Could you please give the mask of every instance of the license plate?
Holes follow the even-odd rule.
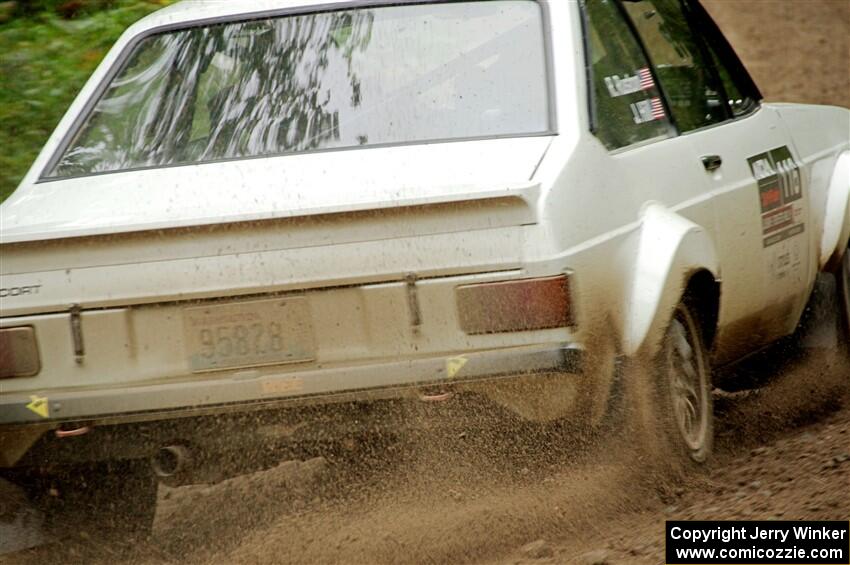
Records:
[[[303,362],[315,359],[315,344],[307,300],[302,297],[295,297],[184,308],[183,313],[185,345],[190,367],[193,372],[197,372],[265,365]]]

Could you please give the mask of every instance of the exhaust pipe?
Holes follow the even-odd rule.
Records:
[[[178,483],[188,475],[188,471],[192,466],[192,458],[191,453],[188,447],[181,445],[172,445],[161,448],[153,458],[151,463],[154,472],[158,478],[162,479],[167,483],[173,482]]]

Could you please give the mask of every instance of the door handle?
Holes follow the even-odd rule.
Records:
[[[722,164],[722,158],[718,155],[708,155],[700,157],[706,171],[713,171],[719,168]]]

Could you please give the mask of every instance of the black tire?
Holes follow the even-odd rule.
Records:
[[[714,425],[711,374],[708,355],[697,310],[685,301],[676,307],[655,363],[655,397],[652,403],[655,412],[653,420],[659,424],[659,434],[663,450],[660,455],[675,468],[690,467],[702,464],[708,460],[713,449]]]
[[[837,288],[839,307],[839,319],[840,329],[839,338],[841,342],[840,346],[843,350],[847,358],[850,359],[850,245],[848,248],[836,273]]]
[[[624,417],[625,447],[636,450],[637,462],[647,472],[661,481],[685,479],[688,474],[701,469],[711,456],[714,440],[714,422],[711,375],[708,355],[698,314],[699,310],[686,300],[675,308],[657,354],[651,359],[636,357],[625,360],[623,365]]]
[[[158,484],[147,460],[127,460],[66,467],[28,482],[28,486],[34,500],[44,513],[49,529],[59,536],[82,530],[94,535],[146,536],[152,528],[155,513]]]

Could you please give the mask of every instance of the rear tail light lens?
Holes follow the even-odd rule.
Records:
[[[460,326],[468,334],[482,334],[542,329],[571,326],[573,322],[571,307],[569,278],[566,274],[550,277],[515,280],[465,285],[456,288],[456,294]]]
[[[32,327],[0,328],[0,378],[24,377],[36,375],[40,369],[40,363],[35,333]]]

